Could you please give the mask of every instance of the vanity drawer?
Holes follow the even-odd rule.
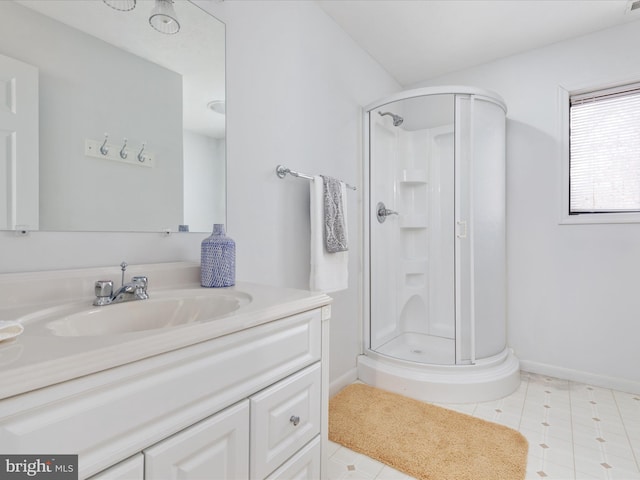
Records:
[[[301,480],[315,480],[320,479],[321,467],[321,441],[320,436],[318,436],[297,453],[283,465],[265,479],[267,480],[288,480],[292,479]]]
[[[283,380],[251,397],[251,456],[250,471],[252,480],[263,479],[320,433],[321,415],[321,365],[317,363]]]

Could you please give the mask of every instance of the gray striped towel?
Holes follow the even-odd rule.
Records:
[[[344,208],[345,208],[343,195],[344,189],[341,181],[331,177],[325,176],[321,176],[323,180],[324,214],[324,226],[325,248],[328,253],[334,253],[348,251],[347,238],[347,231],[345,221]]]

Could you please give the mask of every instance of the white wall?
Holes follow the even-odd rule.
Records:
[[[209,5],[221,11],[221,19],[227,22],[228,57],[227,61],[228,195],[229,235],[236,240],[238,277],[256,282],[308,289],[309,261],[309,181],[290,177],[281,180],[274,173],[278,163],[308,174],[322,173],[337,177],[360,187],[361,137],[361,107],[380,97],[399,90],[399,85],[311,1],[238,1]],[[348,211],[350,250],[349,290],[330,294],[334,299],[331,329],[331,381],[354,371],[361,336],[360,313],[360,189],[348,194]]]
[[[323,12],[313,2],[269,1],[216,2],[197,1],[227,24],[228,232],[237,242],[238,279],[301,288],[308,288],[309,257],[308,182],[290,177],[280,181],[274,173],[277,164],[282,163],[303,172],[330,174],[360,186],[361,137],[360,108],[377,98],[399,90],[399,85],[366,54]],[[91,266],[116,265],[124,258],[130,263],[199,259],[199,243],[204,235],[176,234],[166,237],[156,234],[131,234],[37,233],[21,238],[3,231],[0,235],[0,272]],[[354,369],[360,341],[360,240],[359,200],[360,191],[349,193],[350,289],[335,294],[331,332],[331,381]]]
[[[465,84],[490,89],[503,96],[508,106],[507,145],[508,337],[508,342],[515,350],[525,369],[636,390],[640,389],[640,352],[638,348],[640,300],[640,225],[559,225],[561,197],[561,133],[559,127],[558,86],[577,87],[640,78],[640,50],[628,47],[640,43],[640,31],[637,22],[596,33],[431,80],[415,86]]]

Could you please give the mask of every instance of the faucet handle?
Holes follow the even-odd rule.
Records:
[[[111,298],[113,291],[113,282],[110,280],[100,280],[95,282],[95,292],[96,298],[94,301],[94,305],[98,306],[107,304],[111,302]]]
[[[139,298],[144,299],[148,299],[147,289],[148,281],[148,277],[144,276],[135,276],[131,278],[131,283],[135,289],[135,293]]]
[[[141,288],[146,289],[148,282],[148,277],[144,276],[134,276],[131,281],[133,285],[137,288]]]

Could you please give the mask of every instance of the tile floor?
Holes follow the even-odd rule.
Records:
[[[511,395],[496,401],[464,405],[440,405],[454,410],[508,426],[520,431],[529,440],[529,451],[526,480],[590,480],[594,479],[617,480],[640,480],[640,395],[591,386],[585,384],[522,372],[520,388]],[[408,480],[412,478],[370,458],[331,442],[328,477],[332,480],[348,479],[361,480]]]

